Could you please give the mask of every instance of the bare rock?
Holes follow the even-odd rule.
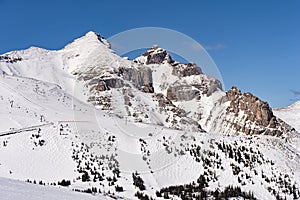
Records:
[[[183,64],[181,63],[176,63],[172,65],[173,67],[173,69],[172,74],[179,77],[184,77],[194,75],[198,75],[202,74],[202,71],[200,67],[199,67],[194,63]]]
[[[161,48],[157,46],[152,46],[148,51],[143,54],[144,57],[146,57],[146,63],[144,64],[160,64],[164,62],[165,60],[168,63],[172,63],[173,61],[171,57],[166,51],[167,50],[161,49]]]
[[[198,89],[194,88],[193,86],[187,85],[177,85],[175,86],[170,86],[167,90],[167,98],[171,100],[182,101],[188,101],[194,99],[195,97],[199,97],[200,93]]]
[[[105,91],[109,89],[104,81],[100,81],[95,88],[95,90],[100,91]]]
[[[149,85],[145,85],[140,88],[141,91],[145,93],[154,93],[154,86],[153,88],[152,84],[147,84]]]
[[[102,81],[106,82],[105,83],[107,87],[112,88],[120,88],[124,86],[124,81],[122,79],[118,78],[108,78]]]
[[[232,122],[235,129],[239,131],[243,132],[247,134],[260,134],[277,135],[281,135],[285,132],[293,131],[291,127],[287,124],[278,118],[273,114],[272,109],[267,102],[261,100],[257,97],[250,93],[246,93],[242,94],[240,90],[236,87],[232,87],[221,100],[222,103],[230,101],[230,105],[227,109],[227,113],[233,113],[237,117],[241,111],[245,116],[245,120],[240,123]],[[246,127],[247,121],[253,124],[253,128]],[[239,125],[243,123],[243,126]]]
[[[152,72],[150,68],[143,66],[141,66],[137,68],[131,67],[133,68],[124,68],[126,67],[120,68],[120,71],[124,79],[125,79],[132,82],[134,85],[134,86],[138,88],[142,91],[148,93],[152,93],[154,92],[152,76]]]

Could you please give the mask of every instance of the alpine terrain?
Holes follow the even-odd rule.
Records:
[[[15,199],[30,194],[30,199],[57,199],[65,196],[70,199],[197,199],[300,199],[300,148],[299,103],[285,109],[273,110],[268,103],[249,93],[243,93],[236,86],[225,92],[220,81],[202,72],[201,67],[193,63],[181,63],[173,60],[168,52],[157,46],[152,47],[142,55],[134,60],[120,57],[110,48],[110,43],[97,33],[89,32],[82,37],[67,45],[61,50],[50,50],[34,47],[24,50],[9,52],[0,56],[0,177],[0,195],[6,199]]]

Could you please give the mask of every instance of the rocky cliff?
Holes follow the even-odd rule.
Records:
[[[233,126],[236,131],[241,132],[248,134],[258,134],[275,135],[279,136],[287,132],[294,131],[294,129],[280,119],[274,116],[272,109],[267,102],[261,100],[257,97],[250,93],[242,93],[237,87],[233,87],[228,91],[227,91],[225,96],[221,98],[221,102],[225,103],[226,102],[230,102],[230,105],[227,107],[226,112],[228,114],[232,114],[236,117],[238,117],[240,112],[243,112],[244,115],[243,120],[237,123],[233,123]],[[248,123],[252,124],[254,128],[247,127],[246,124]]]

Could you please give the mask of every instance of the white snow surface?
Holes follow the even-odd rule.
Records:
[[[286,108],[275,109],[273,110],[276,116],[277,116],[289,124],[293,127],[299,132],[300,132],[300,101],[299,101],[297,102],[296,102],[292,105]]]
[[[97,199],[106,200],[112,199],[111,198],[100,196],[94,196],[90,194],[86,194],[77,192],[72,192],[69,190],[62,188],[51,187],[47,186],[35,185],[14,180],[4,178],[0,178],[0,194],[1,200],[47,200],[56,200],[60,199],[67,200],[93,200]]]

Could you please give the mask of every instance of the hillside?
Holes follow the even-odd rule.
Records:
[[[14,200],[18,199],[27,200],[46,200],[44,199],[51,200],[63,199],[66,200],[83,200],[81,199],[90,200],[98,199],[104,200],[108,200],[109,198],[98,196],[94,196],[87,194],[71,192],[68,190],[61,188],[60,189],[52,187],[47,186],[35,185],[18,181],[16,181],[8,179],[0,178],[0,191],[1,199],[4,200]]]

